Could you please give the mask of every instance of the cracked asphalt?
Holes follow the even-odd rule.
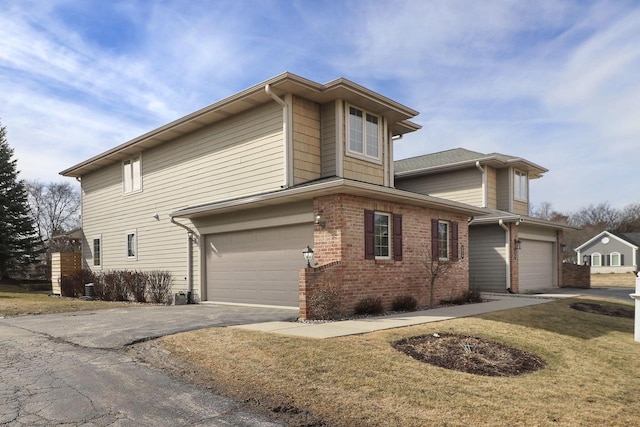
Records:
[[[0,426],[247,426],[276,426],[280,425],[245,405],[172,377],[137,360],[122,351],[123,347],[132,342],[196,327],[223,326],[251,319],[258,321],[292,318],[291,312],[272,310],[202,307],[198,308],[160,307],[145,311],[147,307],[134,309],[113,309],[83,317],[90,320],[79,326],[77,318],[70,314],[21,317],[0,319]],[[140,328],[135,327],[135,321],[140,322]],[[134,331],[145,330],[145,334]]]

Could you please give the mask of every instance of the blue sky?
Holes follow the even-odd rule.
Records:
[[[640,1],[427,1],[309,1],[197,1],[0,0],[0,122],[5,126],[23,178],[50,181],[66,180],[58,172],[105,150],[287,70],[323,84],[338,77],[345,77],[421,112],[414,120],[424,127],[395,144],[395,154],[398,159],[460,147],[487,153],[496,152],[523,157],[550,170],[544,177],[531,183],[531,202],[550,201],[555,209],[566,212],[604,201],[618,208],[640,202],[637,189],[640,173],[634,157],[640,149]]]

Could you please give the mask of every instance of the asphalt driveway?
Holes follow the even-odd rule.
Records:
[[[195,305],[131,307],[45,315],[0,318],[0,325],[6,325],[41,334],[85,347],[108,349],[117,349],[133,343],[185,331],[209,327],[219,327],[273,321],[294,320],[298,314],[297,310],[272,308],[202,304]]]
[[[233,325],[296,318],[297,312],[292,310],[200,304],[201,305],[136,307],[61,314],[0,318],[0,426],[47,426],[54,425],[77,426],[248,426],[276,427],[280,424],[257,412],[247,404],[221,396],[168,375],[143,363],[120,349],[128,344],[160,336],[198,328]]]

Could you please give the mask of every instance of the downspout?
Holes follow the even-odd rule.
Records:
[[[512,293],[511,286],[511,280],[510,260],[511,256],[510,247],[510,231],[508,227],[504,223],[501,218],[497,224],[505,231],[505,239],[506,261],[506,288],[509,293]]]
[[[270,84],[266,84],[265,87],[265,91],[267,95],[268,95],[283,108],[283,129],[284,149],[285,159],[284,182],[282,188],[288,188],[290,183],[290,179],[289,174],[290,170],[290,166],[289,164],[291,156],[289,150],[289,137],[288,126],[289,128],[288,119],[289,115],[287,102],[272,92]]]
[[[170,222],[187,230],[188,234],[187,247],[187,289],[188,303],[193,303],[193,243],[198,243],[198,236],[196,232],[189,227],[176,221],[175,221],[174,217],[170,217]]]
[[[482,167],[479,161],[476,161],[475,165],[478,170],[482,173],[482,208],[486,208],[488,204],[487,199],[487,179],[486,168]]]

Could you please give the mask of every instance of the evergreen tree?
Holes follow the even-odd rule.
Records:
[[[27,267],[38,262],[37,256],[42,252],[42,242],[38,239],[32,218],[29,214],[29,208],[26,189],[24,183],[18,179],[17,160],[13,158],[13,152],[6,139],[6,129],[0,125],[0,279],[17,274],[23,276]]]

